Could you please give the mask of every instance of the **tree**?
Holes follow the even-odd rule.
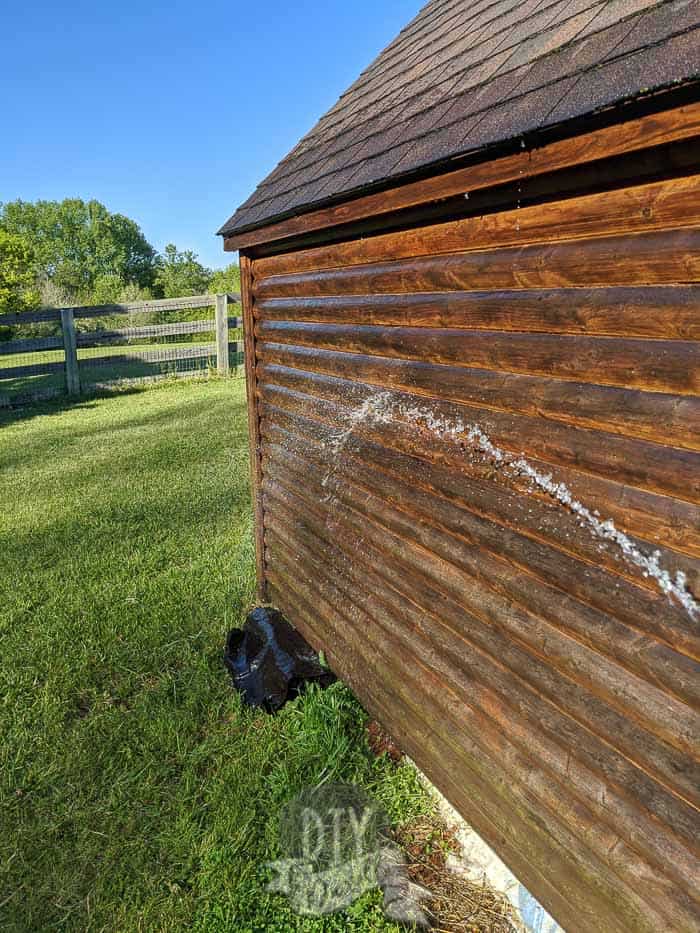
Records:
[[[154,282],[156,253],[134,221],[120,214],[112,214],[97,200],[66,199],[62,201],[38,201],[34,203],[17,200],[0,206],[0,230],[22,237],[32,245],[34,258],[32,271],[38,283],[50,282],[55,289],[76,301],[89,302],[96,284],[99,280],[119,281],[122,286],[134,285],[146,289]]]
[[[124,284],[117,275],[105,275],[97,277],[92,289],[90,303],[96,305],[105,305],[145,301],[153,298],[152,290],[133,283]]]
[[[8,233],[0,228],[0,313],[20,312],[38,306],[40,297],[34,286],[34,276],[33,269],[34,257],[30,246],[22,237]]]
[[[238,263],[233,262],[226,269],[217,271],[213,273],[209,286],[210,291],[214,294],[233,293],[240,294],[240,268]]]
[[[173,243],[166,245],[163,255],[159,257],[157,271],[155,277],[155,286],[156,292],[165,298],[180,297],[203,294],[207,294],[212,276],[211,271],[201,264],[198,259],[197,254],[190,250],[179,251]]]

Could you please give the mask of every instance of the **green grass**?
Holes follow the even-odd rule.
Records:
[[[222,646],[228,628],[241,622],[253,598],[253,566],[244,391],[240,380],[171,384],[65,407],[53,405],[0,415],[0,643],[0,927],[5,931],[69,930],[126,931],[390,930],[375,891],[344,914],[312,921],[294,917],[284,898],[266,893],[267,861],[280,854],[276,825],[280,805],[302,787],[324,781],[356,781],[381,799],[396,822],[408,819],[425,809],[426,801],[409,766],[394,768],[384,759],[373,759],[365,744],[363,712],[344,685],[311,692],[273,717],[243,709],[222,668]]]

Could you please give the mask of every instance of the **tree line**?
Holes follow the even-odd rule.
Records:
[[[226,270],[214,271],[204,266],[192,250],[181,250],[169,243],[161,254],[147,241],[137,223],[122,214],[112,213],[99,201],[70,198],[62,201],[14,201],[0,204],[0,314],[40,308],[118,303],[209,293],[238,292],[240,285],[239,268],[234,262]]]

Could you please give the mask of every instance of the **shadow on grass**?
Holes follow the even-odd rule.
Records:
[[[41,519],[0,535],[2,559],[21,567],[35,557],[57,550],[67,564],[73,566],[81,554],[89,553],[91,564],[99,560],[102,553],[116,552],[151,533],[158,541],[173,540],[179,534],[188,539],[194,529],[216,524],[223,516],[249,511],[246,403],[239,384],[219,382],[219,388],[232,390],[196,396],[186,392],[161,393],[162,386],[148,393],[148,400],[157,402],[156,410],[136,411],[131,407],[124,421],[99,419],[87,421],[73,418],[69,431],[61,431],[61,446],[57,449],[55,432],[38,431],[18,445],[9,444],[0,459],[0,466],[29,473],[48,462],[53,463],[59,488],[71,491],[61,498],[62,507],[58,514],[49,508],[42,512],[43,486],[39,486],[34,504],[41,511]],[[99,405],[99,398],[88,402],[42,406],[41,414],[56,414],[67,409],[93,409]],[[224,483],[215,481],[216,471],[208,472],[211,461],[228,477]],[[54,500],[54,484],[46,487],[47,502]],[[133,434],[132,442],[125,442],[123,435]]]
[[[135,394],[145,391],[149,386],[132,386],[112,389],[104,389],[88,392],[78,397],[70,397],[66,395],[58,395],[53,398],[42,400],[31,400],[6,408],[0,408],[0,427],[21,421],[30,420],[36,417],[60,414],[69,410],[94,409],[100,399],[113,397],[117,394]]]
[[[180,423],[188,436],[196,437],[186,425],[197,425],[200,431],[204,420],[223,405],[228,424],[230,444],[247,448],[246,400],[240,380],[211,381],[205,385],[231,388],[213,397],[203,383],[201,395],[193,396],[187,389],[192,382],[163,384],[116,393],[108,391],[90,399],[76,400],[72,403],[35,406],[23,416],[12,411],[10,419],[0,414],[0,427],[41,415],[57,415],[71,410],[96,411],[105,400],[117,400],[125,395],[134,397],[128,408],[128,416],[106,422],[98,417],[72,420],[70,424],[61,424],[59,430],[43,431],[24,436],[20,444],[0,447],[0,470],[6,469],[31,471],[35,467],[42,467],[48,460],[55,461],[59,441],[60,473],[63,482],[81,483],[86,474],[93,474],[94,467],[83,458],[82,451],[114,440],[112,470],[117,462],[122,472],[143,475],[151,461],[156,469],[176,469],[180,445],[173,444],[172,439],[164,439],[158,444],[153,437],[145,439],[148,453],[130,444],[130,436],[135,430],[161,427],[166,428],[174,421]],[[104,471],[105,488],[110,488],[113,480],[110,468]],[[163,404],[152,408],[153,395],[164,390],[169,394],[157,396]],[[155,449],[162,446],[163,464],[159,464]],[[180,466],[186,469],[189,452]]]
[[[65,395],[63,377],[50,376],[0,381],[0,396],[9,400],[9,407],[0,407],[0,426],[17,421],[91,405],[93,400],[117,395],[140,393],[169,380],[202,379],[215,375],[214,370],[217,361],[212,357],[152,362],[124,354],[115,355],[113,364],[90,365],[90,358],[80,359],[80,375],[83,391],[79,397],[73,398]],[[229,361],[234,379],[242,366],[242,355],[231,352]],[[145,380],[141,383],[130,384],[129,380]],[[46,398],[41,397],[42,392],[48,393]]]
[[[82,394],[76,398],[63,395],[43,400],[33,400],[7,408],[0,407],[0,427],[35,418],[60,414],[69,411],[94,409],[101,400],[127,396],[140,396],[147,392],[173,384],[176,380],[163,375],[162,379],[140,385],[132,385],[116,382],[111,386],[86,386]],[[222,378],[217,376],[206,377],[193,374],[193,379],[200,378],[203,384]],[[144,424],[150,421],[166,420],[171,415],[164,413],[151,419],[144,419]],[[84,432],[88,434],[100,432],[100,427],[92,427]],[[243,378],[235,373],[230,379],[239,381]],[[176,383],[187,383],[186,379],[179,378]],[[129,422],[133,426],[138,426],[139,422]]]

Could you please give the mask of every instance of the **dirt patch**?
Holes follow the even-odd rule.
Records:
[[[437,808],[431,815],[420,818],[393,831],[393,839],[405,855],[409,881],[428,893],[419,899],[421,907],[431,920],[433,933],[519,933],[523,929],[508,898],[483,879],[476,881],[455,870],[449,863],[463,863],[462,846],[459,837],[459,825],[447,823]],[[372,753],[379,757],[385,753],[396,765],[404,759],[404,754],[393,738],[374,720],[367,724],[367,740]]]
[[[411,881],[430,892],[421,905],[431,916],[435,933],[516,933],[520,929],[508,899],[484,882],[477,883],[457,874],[448,867],[449,855],[458,855],[460,851],[455,828],[451,828],[438,817],[433,815],[412,822],[394,832],[394,839],[406,854],[408,873]]]
[[[399,747],[388,733],[384,731],[379,723],[375,721],[371,721],[367,727],[367,740],[370,748],[374,755],[378,757],[386,753],[392,761],[397,764],[403,759],[403,753]]]

